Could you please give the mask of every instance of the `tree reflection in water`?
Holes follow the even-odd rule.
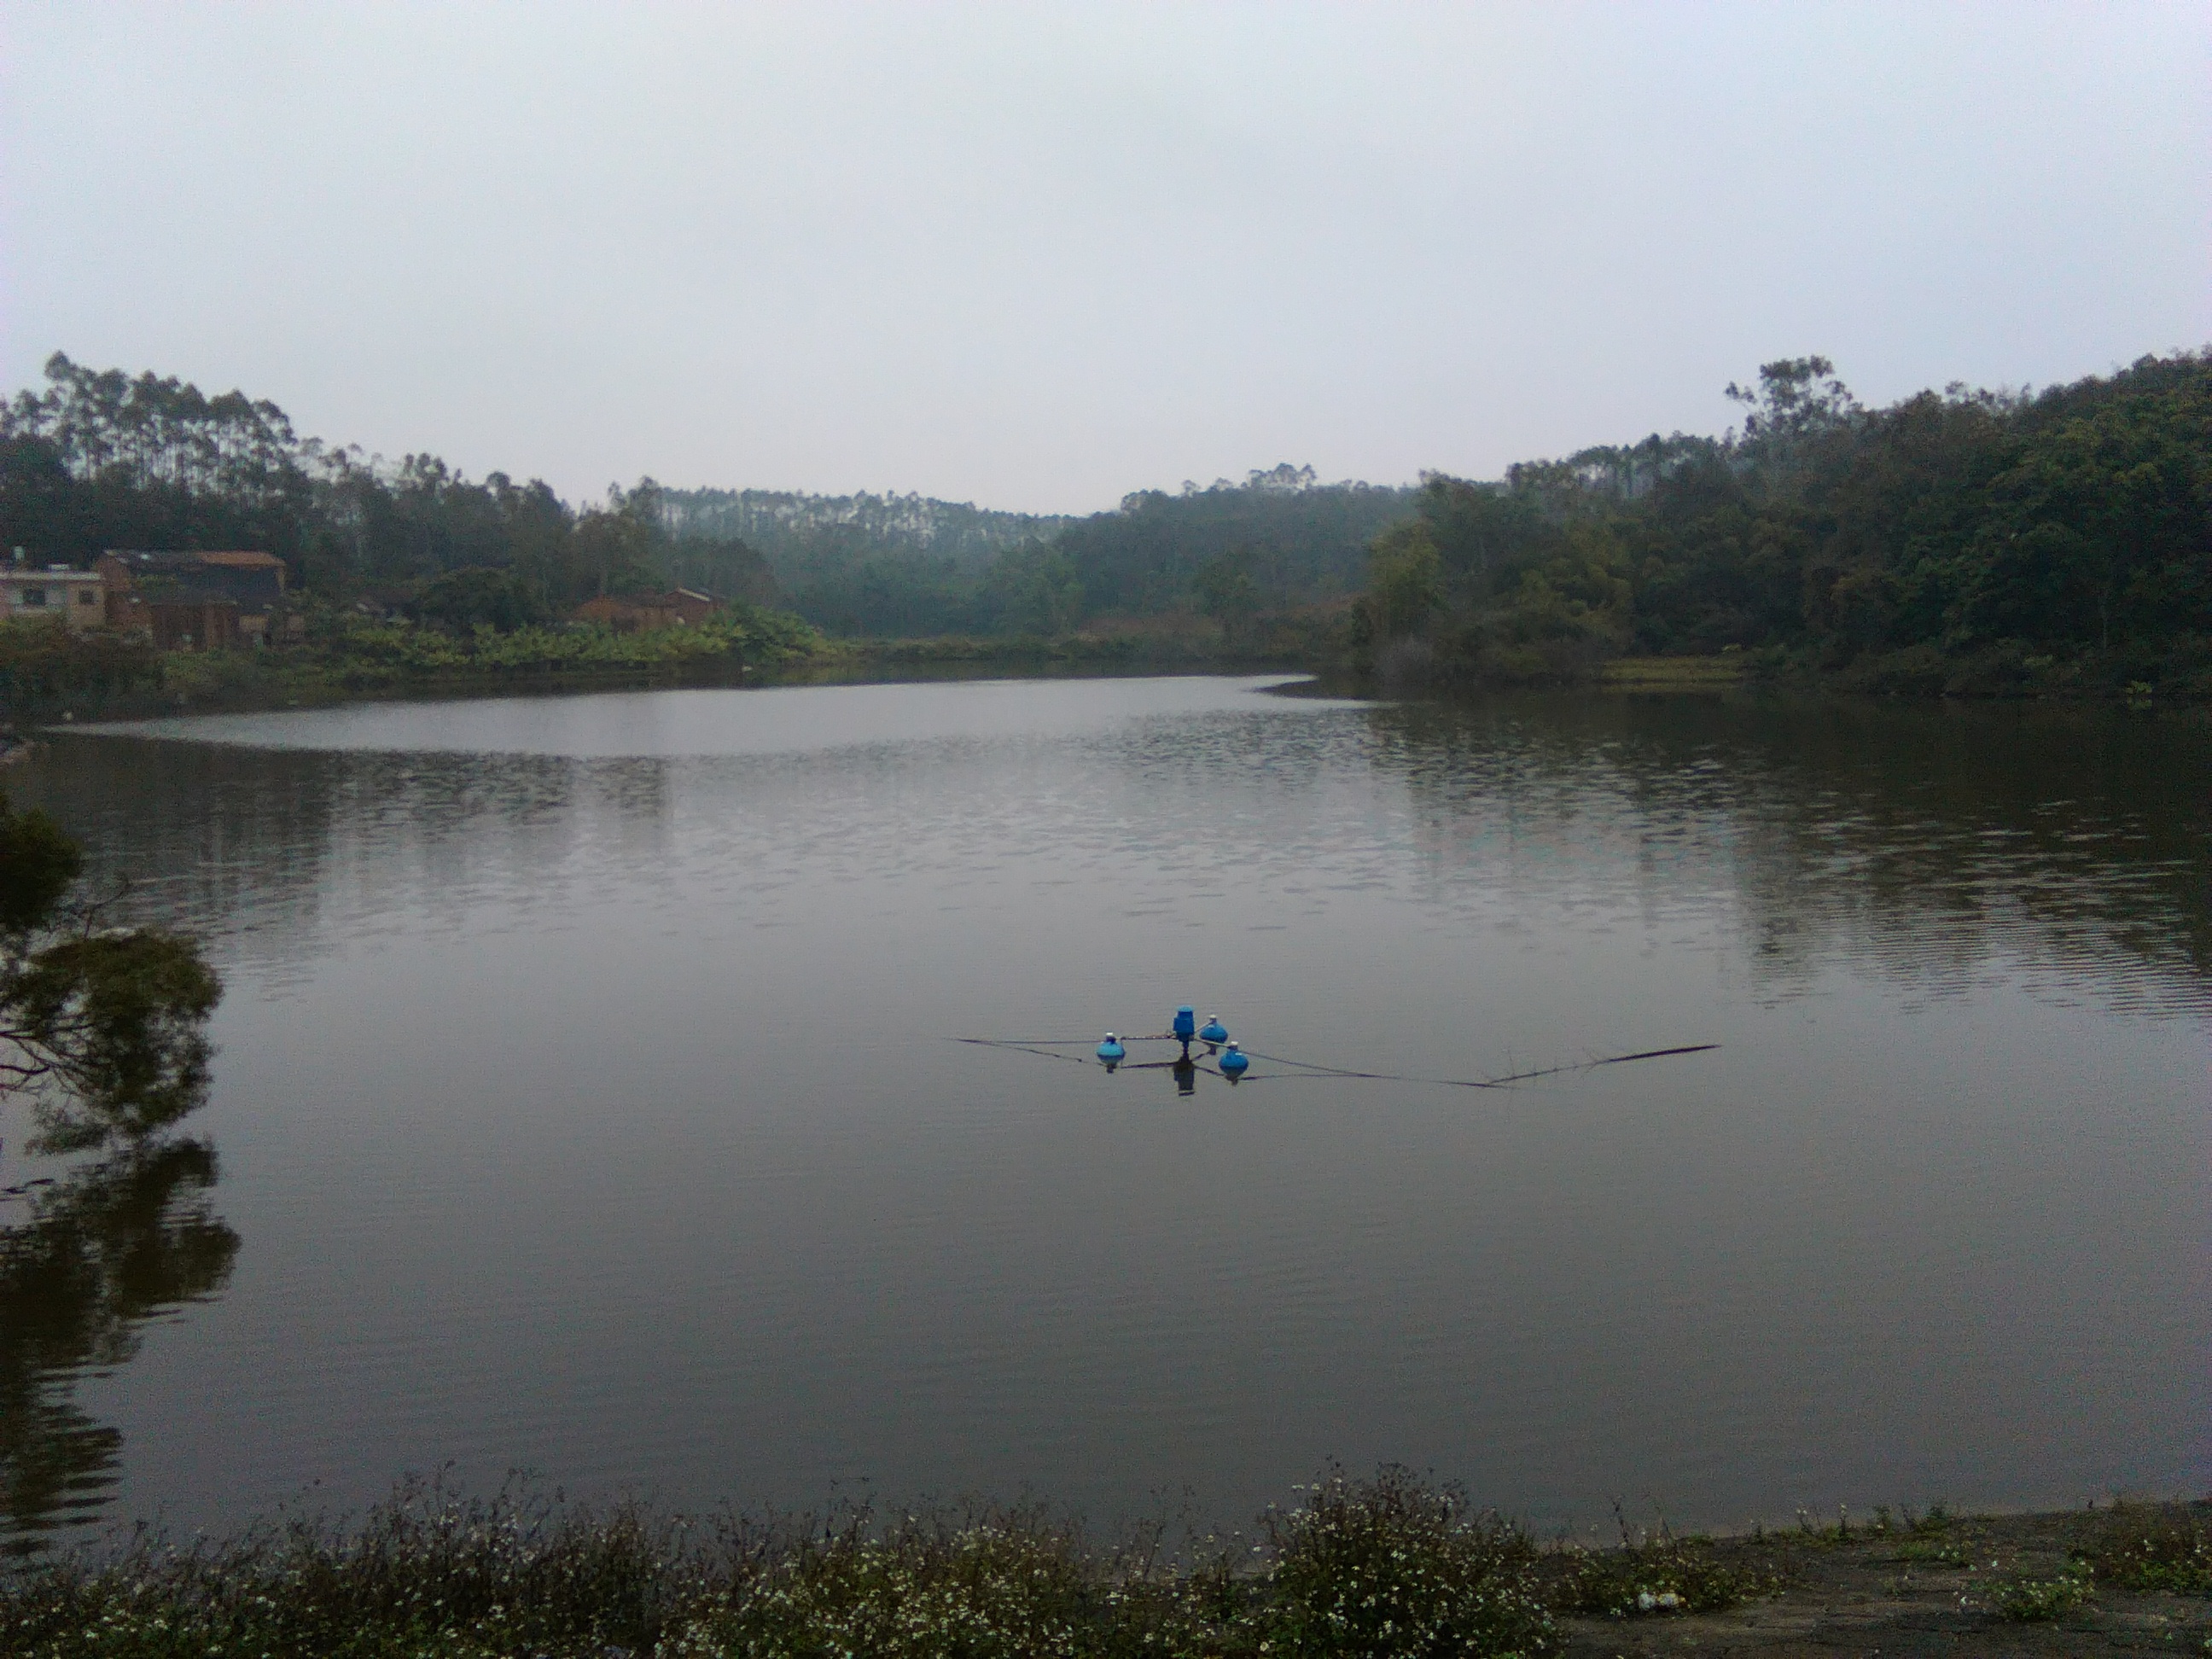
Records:
[[[218,1178],[215,1150],[205,1140],[177,1139],[146,1143],[77,1170],[0,1211],[0,1553],[20,1556],[39,1552],[62,1529],[90,1519],[117,1481],[122,1435],[79,1410],[72,1397],[78,1377],[125,1363],[137,1352],[143,1324],[179,1306],[219,1292],[231,1274],[241,1241],[212,1210],[209,1196]]]
[[[1821,700],[1535,695],[1379,705],[1369,714],[1379,768],[1402,779],[1423,812],[1423,848],[1435,898],[1455,906],[1488,902],[1505,866],[1517,891],[1551,884],[1585,900],[1612,872],[1618,896],[1647,907],[1674,895],[1698,903],[1723,894],[1749,939],[1748,963],[1764,995],[1789,996],[1839,962],[1925,994],[1948,992],[2002,967],[2054,1001],[2094,1000],[2120,1011],[2198,1014],[2212,1009],[2212,822],[2203,808],[2212,783],[2212,734],[2203,723],[2093,708],[1940,707]]]

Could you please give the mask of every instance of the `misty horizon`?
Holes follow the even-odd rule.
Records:
[[[1202,9],[388,7],[358,12],[34,7],[0,7],[0,375],[32,386],[49,351],[270,398],[303,430],[388,456],[430,452],[469,473],[542,477],[572,500],[647,474],[671,486],[887,492],[1064,514],[1292,460],[1331,480],[1496,476],[1512,461],[1730,423],[1723,389],[1775,357],[1819,352],[1875,407],[1927,387],[2063,383],[2212,338],[2204,256],[2212,215],[2212,15],[2197,8],[1258,8]]]

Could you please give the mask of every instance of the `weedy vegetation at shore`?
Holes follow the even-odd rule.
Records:
[[[0,1648],[35,1659],[264,1654],[464,1656],[652,1654],[678,1659],[848,1655],[1027,1659],[1036,1656],[1542,1655],[1559,1646],[1556,1605],[1590,1602],[1601,1576],[1592,1556],[1560,1557],[1449,1487],[1387,1467],[1369,1480],[1331,1474],[1246,1533],[1170,1539],[1160,1522],[1100,1544],[1079,1523],[1040,1505],[940,1507],[895,1514],[858,1504],[821,1517],[670,1517],[632,1504],[596,1511],[520,1487],[472,1499],[434,1481],[410,1481],[355,1527],[296,1516],[230,1540],[178,1546],[145,1533],[110,1553],[32,1559],[0,1577]],[[1729,1599],[1723,1577],[1681,1570],[1692,1551],[1668,1541],[1644,1552],[1620,1583],[1683,1584],[1705,1604]]]
[[[1559,1613],[1595,1617],[1626,1618],[1646,1614],[1705,1613],[1727,1610],[1749,1600],[1778,1595],[1790,1581],[1786,1559],[1778,1548],[1758,1559],[1723,1559],[1711,1538],[1696,1534],[1677,1536],[1663,1522],[1642,1533],[1633,1529],[1616,1507],[1620,1540],[1618,1548],[1596,1551],[1570,1544],[1549,1554],[1547,1601]]]
[[[2191,1596],[2212,1596],[2212,1527],[2202,1513],[2191,1514],[2141,1506],[2116,1509],[2103,1532],[2074,1553],[2091,1568],[2100,1580],[2132,1591]]]
[[[2054,1621],[2077,1609],[2094,1596],[2094,1587],[2087,1577],[2072,1573],[2063,1573],[2046,1579],[2021,1578],[1999,1584],[1991,1594],[1992,1605],[2001,1617],[2017,1623]]]
[[[474,1498],[437,1480],[404,1482],[387,1502],[348,1522],[295,1513],[230,1539],[173,1543],[149,1531],[88,1550],[34,1555],[0,1565],[0,1651],[25,1659],[199,1659],[199,1656],[338,1656],[342,1659],[1012,1659],[1443,1658],[1596,1659],[1618,1653],[1873,1651],[1989,1655],[2076,1651],[2081,1638],[2173,1652],[2212,1641],[2212,1505],[2150,1504],[2012,1517],[1890,1515],[1712,1539],[1623,1528],[1616,1549],[1540,1540],[1449,1486],[1387,1465],[1369,1480],[1333,1471],[1243,1532],[1197,1531],[1157,1519],[1104,1540],[1050,1505],[966,1503],[895,1510],[861,1502],[815,1515],[676,1516],[633,1502],[593,1510],[522,1483]]]

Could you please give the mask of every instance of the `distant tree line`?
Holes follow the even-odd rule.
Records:
[[[605,503],[576,510],[540,479],[520,484],[501,471],[473,482],[435,456],[412,453],[392,464],[298,436],[281,408],[233,392],[212,398],[176,379],[85,368],[58,353],[46,363],[45,390],[21,392],[0,411],[0,548],[22,547],[32,560],[88,565],[106,549],[262,549],[285,558],[299,586],[336,601],[368,597],[454,626],[511,629],[556,618],[587,598],[688,585],[720,598],[772,604],[775,583],[758,554],[738,539],[672,535],[658,486],[647,478],[629,491],[611,487]]]
[[[88,368],[58,353],[46,365],[46,385],[0,407],[0,547],[22,546],[35,561],[88,565],[105,549],[260,548],[286,559],[301,588],[335,602],[368,599],[448,628],[510,630],[557,619],[586,598],[680,586],[760,605],[787,605],[823,629],[847,635],[1060,635],[1101,616],[1206,611],[1232,630],[1252,614],[1347,596],[1358,588],[1367,540],[1409,507],[1407,489],[1318,483],[1311,469],[1283,465],[1233,482],[1131,495],[1115,510],[1081,519],[1005,513],[911,495],[665,489],[648,478],[579,510],[539,479],[520,483],[502,471],[475,481],[428,453],[389,461],[299,436],[281,408],[235,392],[211,398],[178,379]]]
[[[2212,352],[2143,358],[2122,372],[2031,394],[1950,387],[1865,410],[1818,356],[1765,364],[1754,387],[1727,389],[1746,410],[1741,429],[1717,439],[1678,435],[1516,466],[1495,483],[1425,475],[1414,515],[1374,539],[1355,627],[1370,663],[1446,679],[1506,681],[1570,678],[1612,656],[1741,651],[1896,690],[2005,690],[2086,680],[2212,690]]]
[[[1320,484],[1311,468],[1285,465],[1251,473],[1241,485],[1220,479],[1205,489],[1187,482],[1178,494],[1149,490],[1126,496],[1116,512],[1097,514],[1068,528],[1055,547],[1079,574],[1085,605],[1095,609],[1152,612],[1193,602],[1224,617],[1240,608],[1280,609],[1339,598],[1358,591],[1368,541],[1411,510],[1414,492],[1409,488],[1353,483]]]
[[[1019,627],[986,592],[988,570],[1002,556],[1014,559],[1057,533],[1067,519],[999,511],[920,496],[862,493],[837,496],[750,489],[666,491],[662,501],[669,526],[679,540],[715,537],[740,539],[759,550],[792,607],[818,627],[839,635],[913,637],[960,633],[1048,631]]]
[[[753,489],[738,489],[665,490],[662,501],[672,531],[680,538],[743,539],[780,569],[803,564],[825,550],[842,547],[894,556],[927,556],[969,570],[978,569],[1002,551],[1052,537],[1073,520],[1065,517],[993,510],[909,494],[827,495]]]
[[[663,499],[679,536],[704,528],[738,535],[763,550],[781,589],[805,618],[833,634],[884,635],[1061,634],[1103,617],[1144,617],[1189,610],[1213,616],[1232,632],[1250,617],[1348,596],[1360,586],[1368,539],[1411,508],[1408,488],[1319,483],[1312,468],[1283,465],[1233,481],[1130,494],[1113,510],[1077,519],[1006,514],[914,496],[822,497],[762,491],[667,492]]]
[[[1617,655],[1743,653],[1907,690],[1998,689],[2102,678],[2135,685],[2212,682],[2212,356],[2188,351],[2036,394],[1951,387],[1868,410],[1818,356],[1767,363],[1750,388],[1731,386],[1742,425],[1719,438],[1680,434],[1516,465],[1495,482],[1426,474],[1419,489],[1319,482],[1311,468],[1284,465],[1233,481],[1131,494],[1115,509],[1077,520],[1004,513],[915,496],[665,489],[647,478],[580,510],[538,480],[470,479],[428,454],[391,463],[299,437],[275,404],[52,358],[44,386],[0,408],[0,546],[83,566],[106,547],[260,547],[283,556],[307,592],[338,602],[368,597],[454,631],[520,629],[557,619],[586,598],[681,586],[759,605],[787,605],[829,633],[884,636],[1062,635],[1110,619],[1206,617],[1232,642],[1245,630],[1324,646],[1350,605],[1348,648],[1377,668],[1472,682],[1569,678]]]

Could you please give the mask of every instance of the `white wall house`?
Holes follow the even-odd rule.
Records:
[[[0,565],[0,617],[10,620],[51,620],[80,631],[101,625],[105,620],[103,581],[97,574],[55,564],[41,568],[19,564]]]

